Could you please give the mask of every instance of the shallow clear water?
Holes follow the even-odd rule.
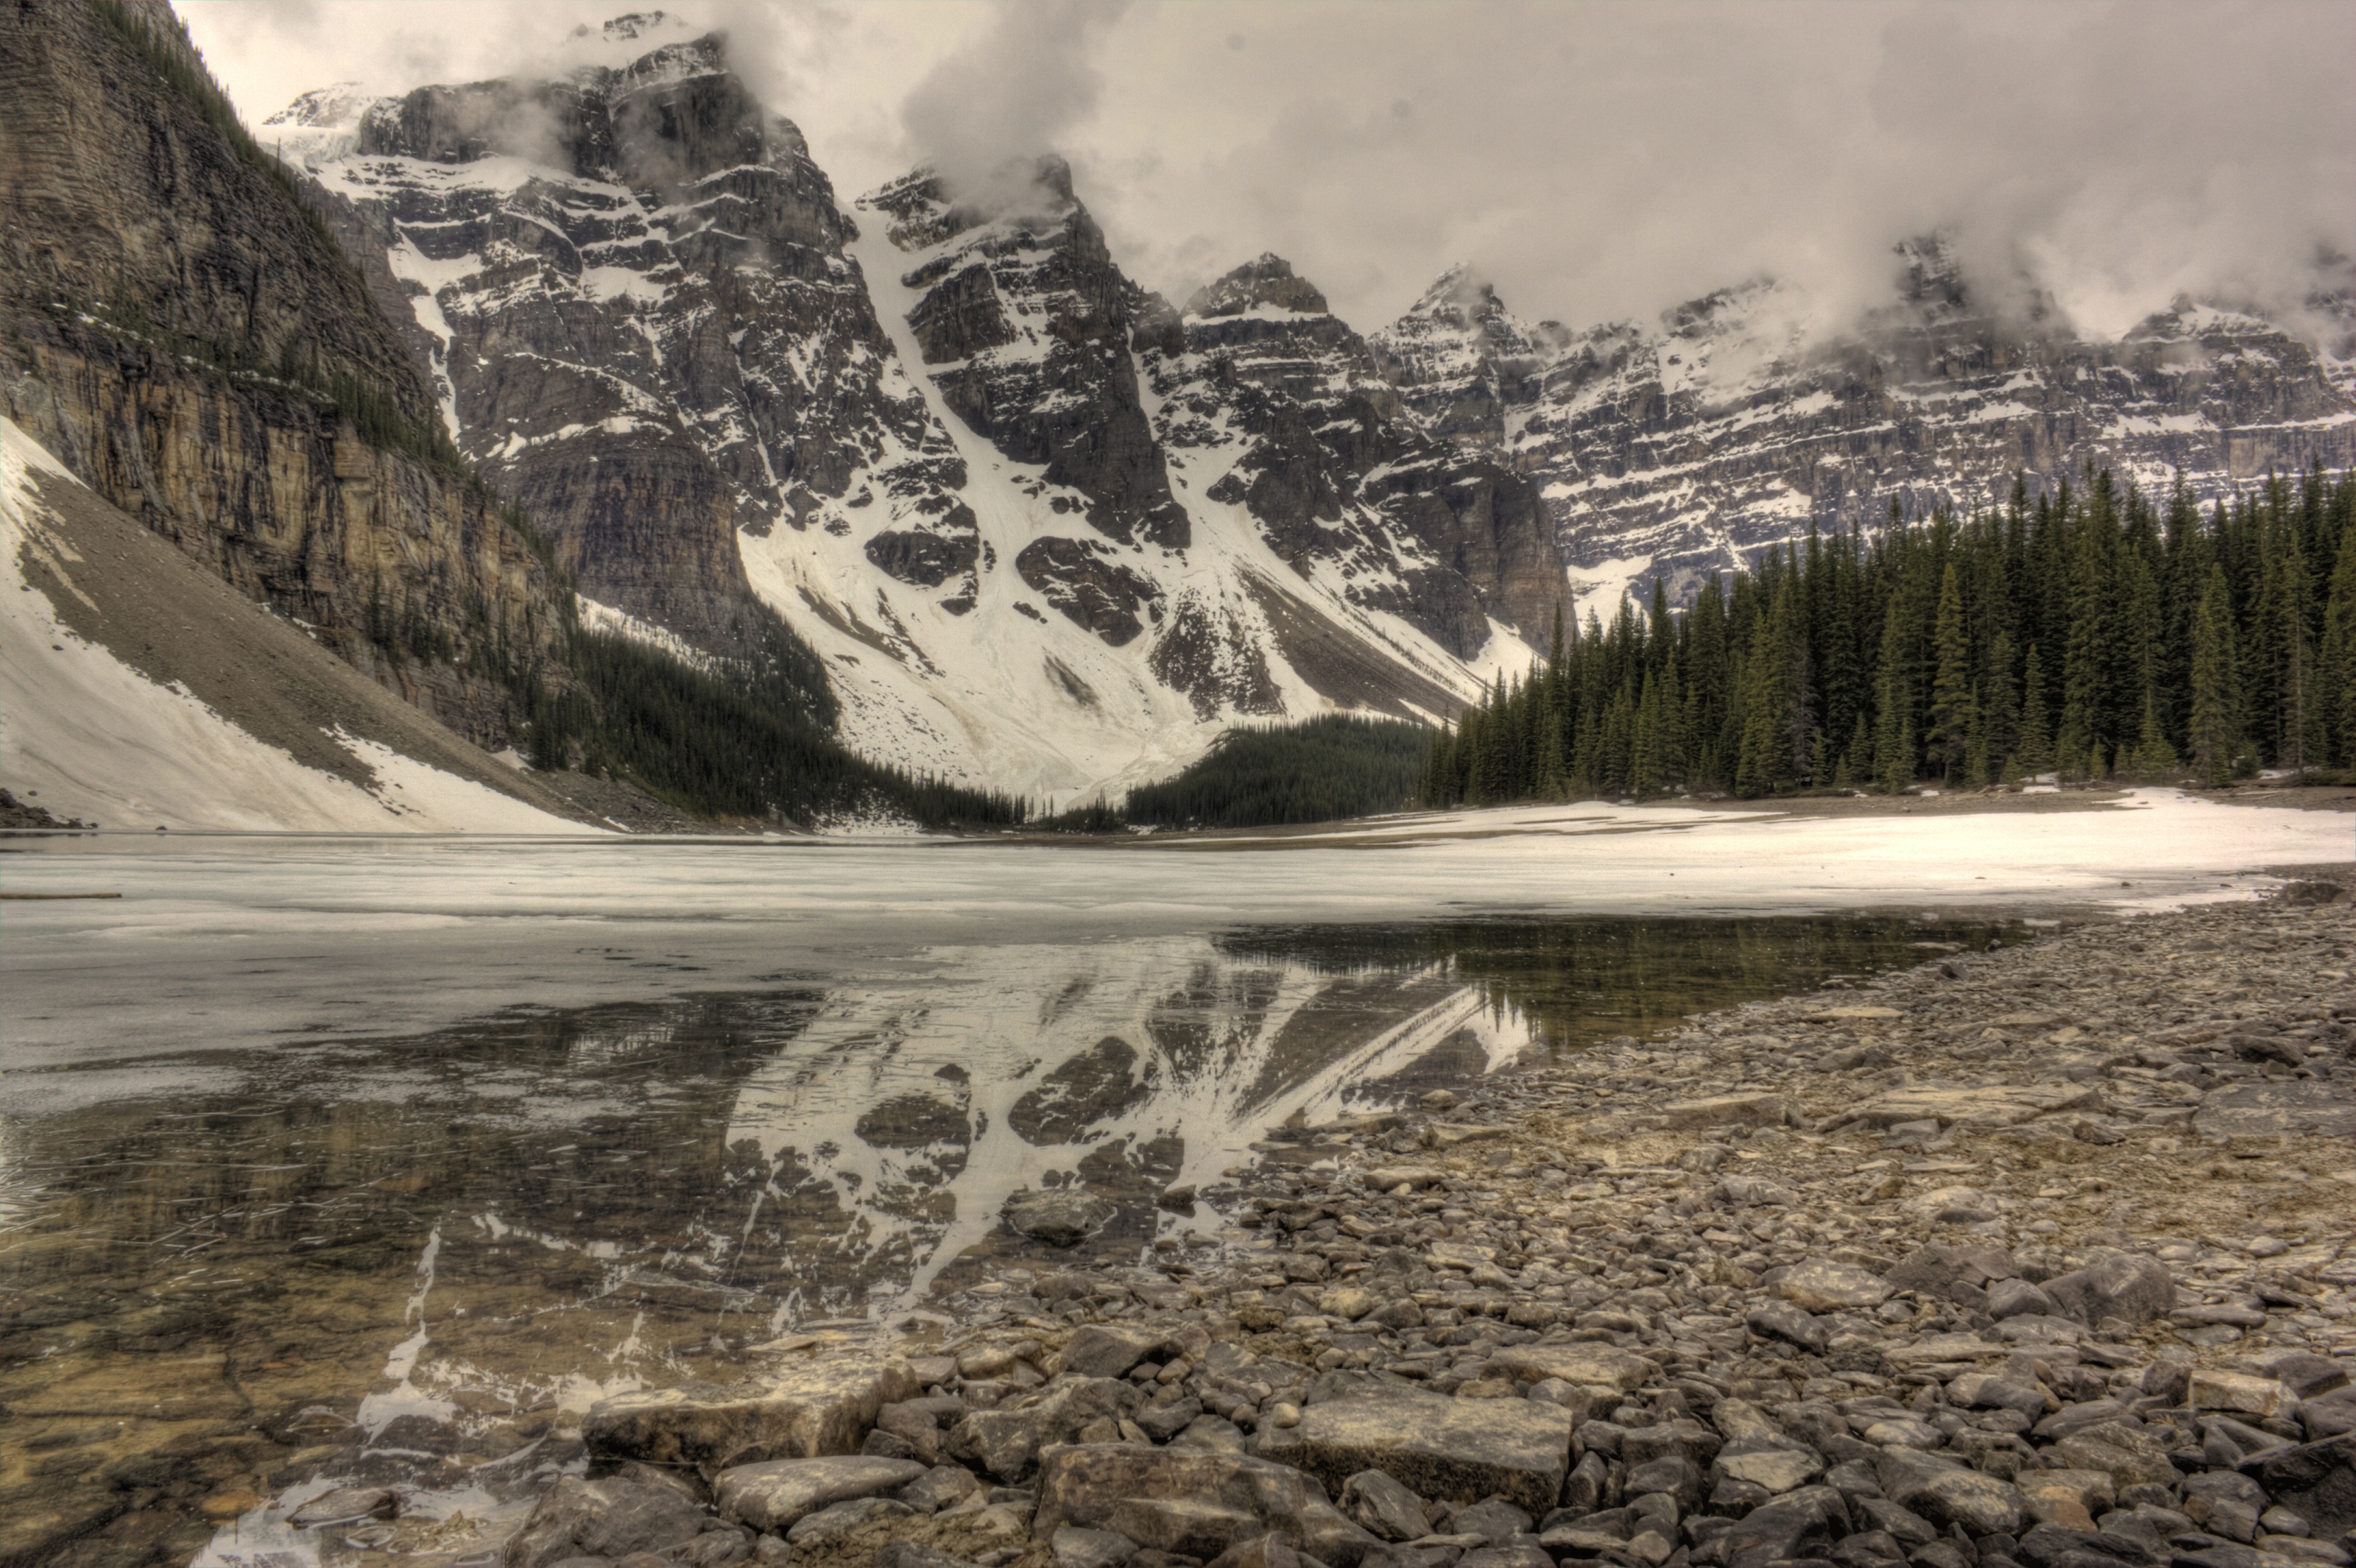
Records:
[[[1112,1205],[1086,1254],[1130,1267],[1143,1299],[1221,1241],[1215,1206],[1164,1213],[1153,1200],[1173,1183],[1215,1189],[1271,1125],[1367,1108],[1741,999],[1918,961],[1941,944],[1983,944],[2017,927],[1987,916],[1534,917],[1204,926],[1098,919],[1098,931],[967,921],[642,919],[535,909],[450,916],[407,908],[272,909],[318,871],[271,861],[276,893],[166,855],[144,869],[97,861],[140,891],[140,907],[9,905],[13,998],[0,1264],[0,1535],[59,1541],[46,1563],[344,1561],[333,1540],[270,1524],[261,1506],[351,1479],[423,1488],[420,1509],[384,1541],[408,1562],[453,1560],[573,1458],[558,1418],[613,1389],[737,1373],[750,1347],[795,1331],[906,1334],[1036,1303],[1006,1292],[1008,1273],[1069,1260],[998,1222],[1009,1193],[1076,1182]],[[552,982],[598,999],[562,1008],[539,1000]]]

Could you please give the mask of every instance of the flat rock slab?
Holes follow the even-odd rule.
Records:
[[[1669,1103],[1660,1108],[1668,1128],[1682,1129],[1720,1126],[1772,1127],[1783,1125],[1792,1114],[1788,1100],[1778,1094],[1726,1094]]]
[[[1823,1460],[1812,1452],[1797,1448],[1761,1449],[1739,1455],[1720,1455],[1714,1467],[1720,1475],[1761,1487],[1772,1494],[1790,1491],[1815,1479],[1826,1468]]]
[[[1309,1407],[1297,1426],[1269,1430],[1260,1444],[1262,1457],[1306,1471],[1335,1492],[1356,1472],[1378,1468],[1421,1496],[1469,1504],[1495,1495],[1536,1515],[1552,1509],[1569,1467],[1572,1416],[1561,1407],[1531,1399],[1462,1400],[1417,1389],[1375,1384]]]
[[[1380,1543],[1376,1538],[1338,1512],[1316,1480],[1279,1462],[1201,1449],[1160,1448],[1130,1444],[1053,1445],[1042,1452],[1033,1535],[1051,1540],[1062,1526],[1114,1532],[1145,1548],[1211,1561],[1240,1542],[1274,1533],[1302,1552],[1339,1568],[1354,1568]]]
[[[1490,1358],[1487,1367],[1527,1382],[1557,1378],[1574,1385],[1624,1390],[1635,1389],[1660,1373],[1659,1363],[1633,1352],[1591,1342],[1563,1345],[1533,1344],[1500,1349]]]
[[[1943,1125],[1960,1124],[1990,1126],[2016,1126],[2042,1115],[2090,1107],[2100,1100],[2097,1088],[2063,1083],[2026,1085],[1995,1085],[1974,1088],[1912,1088],[1886,1093],[1847,1113],[1841,1120],[1879,1126],[1934,1119]]]
[[[730,1467],[777,1458],[806,1458],[855,1453],[884,1404],[913,1398],[921,1391],[905,1361],[851,1352],[823,1352],[788,1362],[765,1380],[725,1385],[691,1383],[613,1396],[593,1406],[583,1426],[588,1450],[601,1457],[694,1467],[709,1477]]]
[[[1876,1462],[1877,1478],[1886,1498],[1941,1528],[1959,1525],[1972,1536],[2018,1532],[2027,1513],[2027,1499],[2011,1483],[1945,1460],[1901,1447],[1884,1447]]]
[[[1824,1023],[1887,1021],[1900,1019],[1905,1016],[1901,1009],[1873,1005],[1857,1005],[1826,1008],[1804,1015],[1805,1021]]]
[[[2356,1100],[2326,1081],[2258,1082],[2207,1093],[2193,1118],[2193,1130],[2204,1136],[2270,1136],[2292,1133],[2356,1137]]]
[[[1814,1258],[1793,1265],[1772,1285],[1774,1294],[1811,1313],[1871,1309],[1888,1301],[1892,1290],[1880,1277],[1857,1265]]]
[[[1900,1366],[1972,1361],[2012,1353],[2012,1347],[2001,1341],[1983,1339],[1973,1334],[1944,1334],[1925,1337],[1910,1344],[1884,1347],[1884,1358]]]
[[[766,1531],[783,1532],[805,1516],[835,1502],[870,1497],[902,1487],[926,1474],[928,1467],[913,1460],[852,1456],[770,1461],[732,1467],[720,1473],[716,1485],[716,1501],[723,1519]]]

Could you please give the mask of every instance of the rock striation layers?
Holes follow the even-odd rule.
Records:
[[[549,565],[489,496],[447,461],[434,401],[407,349],[276,166],[224,128],[226,109],[164,5],[13,8],[0,16],[0,137],[11,150],[0,176],[0,305],[10,346],[0,367],[0,409],[101,496],[455,731],[497,748],[509,743],[501,668],[549,656],[567,609]]]
[[[1559,544],[1590,605],[1660,578],[1680,600],[1708,572],[1730,569],[1813,527],[1879,526],[1893,501],[1911,515],[2004,504],[2019,475],[2033,497],[2077,476],[2089,461],[2159,489],[2179,471],[2203,501],[2275,472],[2356,464],[2356,315],[2345,298],[2319,300],[2300,331],[2240,310],[2182,299],[2115,341],[2072,331],[2050,306],[2025,322],[2010,319],[1968,288],[1947,241],[1936,235],[1897,247],[1890,293],[1854,327],[1837,331],[1795,288],[1759,279],[1674,307],[1655,323],[1614,322],[1581,330],[1519,321],[1469,269],[1453,269],[1373,342],[1385,368],[1429,426],[1470,450],[1494,453],[1540,484]]]

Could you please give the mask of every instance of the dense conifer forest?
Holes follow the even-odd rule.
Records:
[[[1209,753],[1172,778],[1131,790],[1119,808],[1099,801],[1048,819],[1042,826],[1060,831],[1115,831],[1124,827],[1252,827],[1322,822],[1400,809],[1411,804],[1431,731],[1421,725],[1330,713],[1291,724],[1237,730],[1222,736]]]
[[[1770,553],[1752,570],[1706,583],[1689,612],[1674,615],[1658,588],[1646,613],[1624,601],[1612,624],[1556,625],[1551,655],[1442,732],[1427,752],[1418,795],[1429,805],[1701,791],[1751,796],[1824,786],[1897,791],[1927,782],[1965,789],[2037,776],[2219,784],[2265,770],[2347,769],[2356,753],[2356,476],[2317,469],[2294,481],[2276,476],[2204,513],[2180,482],[2158,501],[2101,472],[2032,501],[2018,481],[2008,507],[1960,521],[1944,511],[1863,538],[1855,529]]]
[[[692,667],[669,654],[611,634],[576,630],[566,651],[573,683],[559,692],[530,679],[519,699],[531,717],[532,762],[542,768],[573,765],[626,779],[677,806],[701,816],[785,819],[807,826],[830,818],[894,815],[931,827],[1020,825],[1029,814],[1026,803],[1014,797],[958,786],[860,758],[828,731],[833,701],[808,648],[778,621],[771,635],[772,656],[756,664],[712,672]]]

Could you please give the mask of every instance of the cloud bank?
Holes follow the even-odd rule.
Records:
[[[698,23],[726,26],[746,72],[804,131],[847,199],[926,158],[969,182],[1048,150],[1062,152],[1129,272],[1173,298],[1263,249],[1287,255],[1362,329],[1392,318],[1450,261],[1472,260],[1521,314],[1579,325],[1635,315],[1762,273],[1788,278],[1834,320],[1883,297],[1896,240],[1942,226],[1954,234],[1975,287],[2017,304],[2043,295],[2083,330],[2115,334],[2182,291],[2286,310],[2320,285],[2347,289],[2356,242],[2356,95],[2345,91],[2356,10],[2336,0],[2158,0],[2070,5],[1844,0],[1527,3],[1524,0],[1316,0],[1273,6],[1252,0],[934,0],[925,5],[734,4],[685,7]],[[493,74],[548,55],[561,32],[619,6],[471,3],[349,7],[309,0],[221,0],[186,12],[207,55],[257,119],[303,88],[346,77],[390,87]]]

